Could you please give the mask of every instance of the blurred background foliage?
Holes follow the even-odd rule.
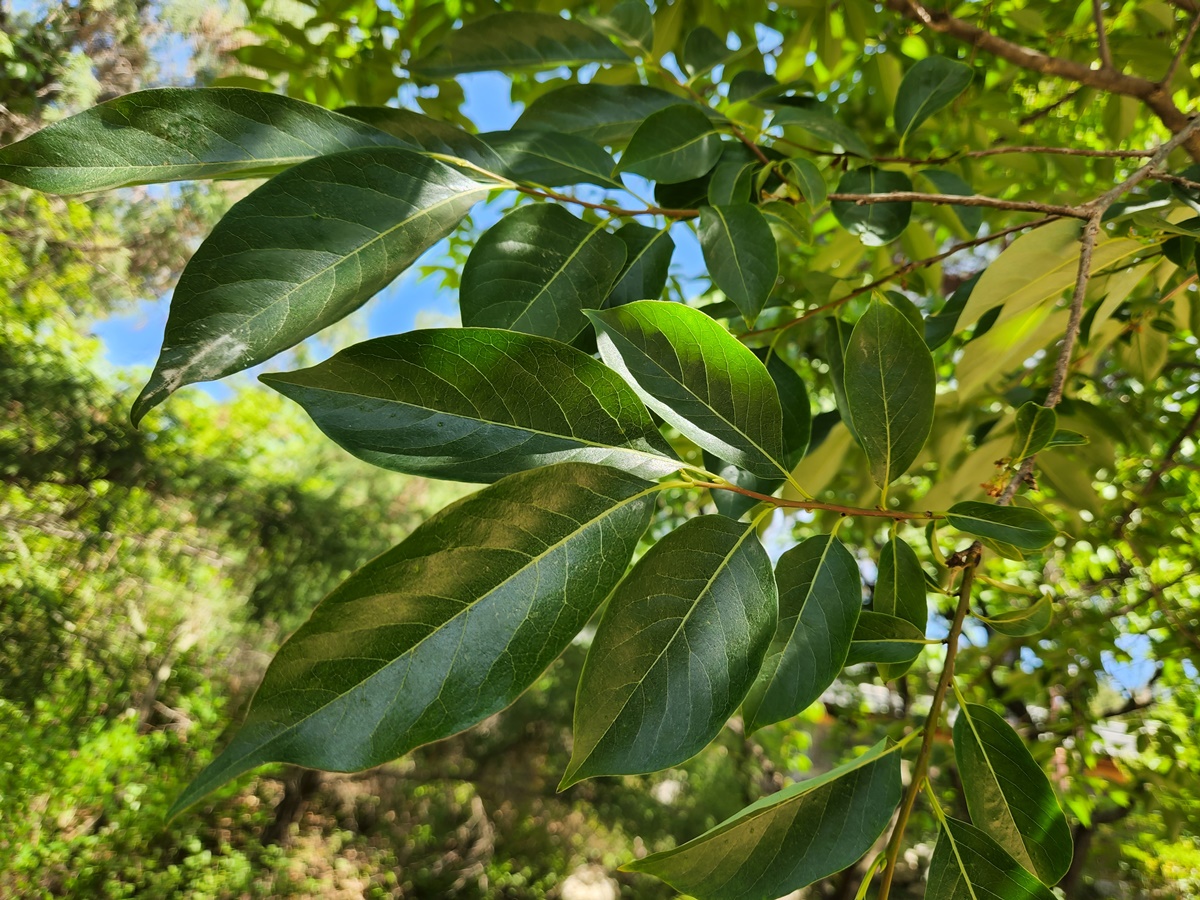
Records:
[[[569,755],[569,716],[584,647],[574,645],[515,706],[466,733],[369,773],[335,777],[279,768],[242,781],[174,823],[162,814],[183,784],[222,746],[272,652],[328,589],[465,489],[377,471],[342,454],[280,396],[239,381],[227,397],[186,390],[136,432],[128,423],[129,390],[139,376],[107,366],[94,324],[168,291],[185,260],[236,194],[221,183],[75,199],[48,198],[0,184],[0,896],[26,897],[558,897],[569,900],[672,896],[667,887],[616,873],[619,862],[701,832],[756,798],[916,719],[936,673],[923,664],[888,693],[865,666],[801,719],[744,739],[735,726],[687,766],[653,776],[595,779],[559,795],[553,789]],[[1037,745],[1076,826],[1077,863],[1063,885],[1068,897],[1185,897],[1200,894],[1200,765],[1196,563],[1200,558],[1200,476],[1195,459],[1196,301],[1177,303],[1165,328],[1150,328],[1163,297],[1137,294],[1119,310],[1117,343],[1156,341],[1171,350],[1152,372],[1119,353],[1097,354],[1093,389],[1060,409],[1064,425],[1090,434],[1089,454],[1046,463],[1041,493],[1077,543],[1047,563],[1040,580],[1054,586],[1055,628],[1046,634],[1013,637],[974,626],[960,663],[971,698],[1002,704]],[[229,8],[190,0],[79,0],[44,5],[0,2],[0,144],[90,104],[151,84],[235,84],[280,91],[327,106],[399,102],[470,127],[458,84],[409,82],[401,68],[463,18],[545,3],[456,0],[250,0]],[[777,78],[804,78],[867,140],[882,128],[902,69],[877,36],[911,59],[955,49],[911,33],[880,5],[792,1],[758,9],[734,0],[679,0],[656,5],[656,43],[668,51],[698,25],[736,34],[748,50],[728,65],[752,67],[765,34],[778,35]],[[1071,146],[1147,145],[1161,130],[1123,98],[1070,89],[1013,67],[995,65],[973,113],[921,138],[924,151],[1001,138]],[[909,229],[898,248],[866,248],[817,221],[817,240],[785,258],[784,303],[818,299],[838,267],[881,271],[963,235],[961,222],[938,212],[932,230]],[[1008,157],[970,164],[976,191],[1076,202],[1113,178],[1113,161]],[[1087,37],[1076,4],[986,3],[992,26],[1065,55]],[[1178,4],[1143,2],[1115,6],[1111,51],[1129,69],[1153,78],[1165,62],[1153,30],[1173,24]],[[994,420],[966,410],[954,433],[936,437],[963,485],[995,476]],[[826,414],[835,408],[817,328],[789,349]],[[907,286],[935,306],[988,258],[979,255],[916,275]],[[866,489],[839,465],[848,444],[833,431],[813,461],[842,494]],[[562,82],[554,76],[512,78],[511,99],[523,104]],[[452,287],[467,244],[454,245],[426,270]],[[930,847],[918,845],[901,873],[916,897]],[[850,898],[854,870],[808,895]],[[1019,603],[997,589],[981,595],[990,612]],[[550,8],[603,8],[612,4],[554,3]],[[1180,90],[1199,87],[1184,66]],[[934,765],[952,770],[943,744]],[[1030,580],[1015,563],[1008,581]]]

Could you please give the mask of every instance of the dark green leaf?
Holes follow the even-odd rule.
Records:
[[[748,203],[719,207],[703,206],[700,211],[700,241],[703,254],[713,281],[738,308],[749,327],[753,326],[776,282],[779,266],[775,240],[765,219],[756,207]]]
[[[470,72],[489,71],[509,71],[597,62],[630,62],[629,57],[605,35],[581,23],[548,13],[528,12],[505,12],[465,23],[461,28],[450,32],[442,44],[410,67],[414,73],[430,78],[444,78]]]
[[[421,330],[360,343],[309,369],[263,376],[261,380],[302,405],[326,435],[353,454],[376,465],[403,472],[455,480],[489,482],[521,470],[563,461],[578,461],[612,466],[652,480],[682,466],[659,434],[643,404],[614,372],[583,352],[549,339],[496,329],[456,328]]]
[[[918,173],[930,182],[938,193],[966,196],[970,196],[975,193],[969,184],[954,172],[941,169],[926,169]],[[974,236],[982,225],[983,210],[979,207],[953,205],[951,208],[967,232]]]
[[[928,317],[925,322],[924,335],[927,346],[932,350],[944,344],[956,331],[959,317],[968,302],[971,292],[982,273],[977,273],[958,287],[937,314]]]
[[[897,92],[894,111],[895,128],[902,142],[928,118],[948,105],[970,85],[973,75],[971,66],[941,56],[930,56],[917,62],[904,76]]]
[[[1024,900],[1054,900],[1055,896],[1048,888],[1027,872],[999,845],[984,832],[967,823],[947,817],[940,833],[930,865],[925,896],[926,900]]]
[[[620,160],[618,168],[658,182],[677,183],[700,177],[710,171],[716,164],[722,153],[722,142],[710,119],[693,104],[678,103],[651,114],[636,130]]]
[[[1020,407],[1016,415],[1016,429],[1009,457],[1014,462],[1018,462],[1036,454],[1046,447],[1053,438],[1056,431],[1057,416],[1054,410],[1030,401]]]
[[[351,107],[343,107],[339,112],[390,134],[406,143],[431,153],[460,158],[476,165],[493,174],[504,175],[502,159],[478,137],[450,124],[410,110],[388,107]]]
[[[887,486],[906,471],[922,449],[932,427],[936,385],[936,375],[932,357],[923,339],[900,311],[874,299],[855,327],[846,350],[845,383],[846,401],[854,429],[867,455],[873,480],[886,492]]]
[[[743,699],[759,669],[775,625],[778,603],[770,561],[755,534],[755,527],[720,516],[701,516],[690,519],[651,547],[617,589],[596,632],[579,683],[575,709],[573,753],[560,789],[596,775],[647,773],[678,764],[699,752],[716,736]]]
[[[738,103],[748,101],[766,95],[774,95],[782,90],[780,83],[772,76],[760,71],[744,70],[734,75],[729,85],[728,98],[731,103]]]
[[[865,609],[859,616],[846,662],[847,666],[868,662],[897,665],[906,669],[916,658],[928,642],[923,632],[910,622],[898,617]]]
[[[105,190],[130,185],[213,178],[264,178],[316,156],[362,147],[401,145],[397,139],[353,119],[291,98],[239,88],[186,89],[163,88],[124,95],[49,126],[25,139],[0,149],[0,178],[45,192],[68,194]]]
[[[900,753],[881,742],[859,758],[812,779],[800,781],[753,804],[711,830],[677,848],[626,864],[626,870],[649,873],[699,900],[772,900],[847,868],[863,856],[886,827],[901,797]]]
[[[813,233],[812,226],[808,218],[793,204],[783,201],[770,201],[759,207],[760,211],[770,224],[775,224],[785,228],[800,242],[808,244],[813,243]]]
[[[1015,637],[1031,636],[1045,631],[1051,623],[1053,612],[1050,595],[1043,595],[1028,607],[1010,610],[990,616],[977,617],[999,634]]]
[[[603,224],[586,224],[558,205],[545,203],[521,207],[505,216],[476,242],[463,269],[459,301],[464,325],[504,328],[571,342],[586,326],[583,310],[601,308],[625,261],[626,243],[603,230]]]
[[[701,25],[690,32],[685,43],[682,60],[687,74],[693,78],[710,70],[726,61],[735,55],[736,51],[731,51],[724,40],[708,27]]]
[[[1048,545],[1054,538],[1057,532],[1053,524],[1040,512],[1031,508],[1011,506],[1003,507],[979,501],[965,501],[955,504],[945,513],[947,522],[952,526],[963,532],[1011,545],[1020,550],[1038,550]]]
[[[654,33],[653,18],[649,8],[644,0],[625,0],[618,4],[607,14],[583,17],[583,21],[592,28],[615,37],[623,43],[628,44],[647,53],[652,46]]]
[[[161,354],[149,381],[133,405],[134,423],[182,385],[218,378],[263,361],[344,317],[389,283],[438,240],[450,233],[473,205],[487,195],[487,187],[426,156],[399,148],[368,148],[315,159],[287,170],[233,206],[188,263],[174,292]]]
[[[588,312],[597,329],[599,350],[605,362],[623,376],[648,406],[700,447],[765,479],[788,473],[783,467],[782,414],[777,390],[763,364],[720,325],[701,312],[683,305],[658,301],[640,301],[601,312]]]
[[[767,369],[777,389],[782,409],[784,464],[789,470],[795,468],[808,451],[812,429],[811,405],[805,383],[798,373],[779,354],[761,350],[754,353],[761,359],[765,357]]]
[[[899,237],[908,225],[912,209],[911,202],[884,202],[859,204],[853,201],[836,200],[831,203],[831,209],[840,224],[852,233],[856,234],[867,246],[881,246]],[[885,170],[872,166],[867,166],[846,173],[839,182],[838,192],[846,194],[881,194],[913,191],[909,177],[901,172]]]
[[[815,210],[824,203],[827,195],[827,187],[821,171],[809,160],[802,158],[792,158],[783,164],[791,179],[800,189],[805,200],[811,209]]]
[[[615,235],[625,242],[627,251],[625,266],[605,302],[605,307],[613,307],[644,299],[660,299],[664,291],[675,246],[667,228],[656,229],[630,221],[622,225]]]
[[[581,629],[623,573],[652,512],[656,489],[634,477],[606,467],[566,463],[513,475],[440,511],[400,544],[355,573],[320,604],[309,621],[284,644],[269,667],[241,729],[223,753],[185,790],[172,809],[182,810],[228,780],[265,762],[283,762],[334,771],[360,770],[389,761],[422,744],[455,734],[507,706],[525,690]]]
[[[703,451],[703,463],[706,470],[737,486],[762,494],[771,495],[785,482],[781,476],[770,478],[760,478],[738,467],[723,461],[707,451]],[[717,510],[721,515],[737,520],[763,501],[731,490],[710,490],[711,498]]]
[[[897,617],[909,622],[923,635],[926,629],[928,617],[928,607],[926,597],[926,575],[915,553],[907,543],[898,538],[892,538],[885,545],[880,554],[877,580],[873,597],[873,611]],[[880,674],[884,681],[894,680],[906,672],[908,665],[894,666],[886,663],[880,665]]]
[[[845,363],[846,353],[853,330],[851,325],[838,317],[830,316],[825,319],[827,327],[824,337],[825,358],[829,366],[829,372],[836,404],[841,420],[845,423],[855,440],[861,442],[854,430],[854,426],[846,398],[845,377]]]
[[[517,120],[514,129],[557,132],[576,135],[600,145],[618,147],[626,143],[646,118],[654,113],[682,102],[681,98],[660,89],[642,85],[609,85],[588,83],[568,85],[549,92],[535,99]]]
[[[761,670],[742,708],[746,734],[799,714],[822,695],[844,667],[863,602],[859,570],[851,553],[832,535],[818,535],[805,540],[782,555],[775,569],[779,593],[779,623]]]
[[[713,171],[708,187],[708,206],[724,206],[734,204],[747,204],[751,201],[756,163],[733,160],[720,162]]]
[[[1073,431],[1061,429],[1056,429],[1051,438],[1046,444],[1044,449],[1049,449],[1062,446],[1081,446],[1089,443],[1089,439],[1085,436]]]
[[[594,143],[575,135],[531,130],[516,130],[485,134],[480,137],[503,160],[501,174],[521,184],[557,187],[586,183],[619,190],[623,186],[610,175],[616,163],[609,154]]]
[[[818,138],[840,147],[849,153],[866,158],[871,157],[871,151],[856,133],[829,114],[819,109],[788,106],[777,111],[771,121],[774,126],[793,126],[801,128]]]

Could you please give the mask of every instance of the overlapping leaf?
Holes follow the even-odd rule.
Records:
[[[880,552],[877,578],[873,599],[873,611],[898,617],[912,624],[917,631],[923,635],[927,625],[928,611],[925,573],[913,549],[904,541],[898,538],[891,538]],[[903,663],[896,665],[885,663],[880,665],[880,675],[886,681],[899,677],[907,670],[909,664]]]
[[[908,621],[899,617],[865,609],[860,615],[854,632],[846,665],[853,665],[868,662],[896,666],[893,672],[902,672],[912,663],[927,643],[924,632]]]
[[[839,223],[869,246],[880,246],[898,238],[907,227],[911,217],[912,203],[907,201],[891,201],[860,204],[849,200],[833,200],[831,210]],[[838,184],[838,193],[866,195],[913,191],[911,180],[903,172],[880,169],[874,166],[866,166],[846,173]]]
[[[1040,512],[1030,508],[1015,506],[1004,507],[978,501],[963,501],[952,506],[945,514],[948,523],[961,531],[1012,546],[1021,550],[1038,550],[1049,544],[1054,538],[1057,532],[1053,524]]]
[[[897,92],[894,110],[895,129],[901,136],[902,146],[905,139],[931,116],[951,103],[970,85],[973,75],[972,69],[966,64],[940,56],[929,56],[919,61],[905,74]]]
[[[1053,438],[1056,430],[1057,416],[1054,410],[1031,401],[1022,405],[1018,410],[1016,416],[1016,429],[1014,434],[1013,445],[1009,455],[1012,462],[1018,462],[1038,453],[1048,445]]]
[[[948,817],[940,833],[930,865],[925,894],[926,900],[980,900],[984,897],[1000,900],[1054,900],[1055,895],[1027,871],[988,835],[967,823]]]
[[[617,231],[615,235],[625,243],[627,251],[624,268],[605,301],[605,307],[613,307],[640,300],[656,300],[661,298],[666,285],[671,260],[675,250],[675,244],[669,233],[669,228],[655,229],[632,221],[624,223]]]
[[[518,183],[557,187],[585,183],[607,188],[621,189],[621,184],[610,176],[616,164],[611,156],[597,145],[576,135],[530,130],[512,130],[484,134],[481,139],[503,160],[501,173]]]
[[[646,118],[656,112],[682,102],[682,98],[657,88],[641,85],[609,85],[592,82],[585,84],[570,84],[539,96],[528,106],[515,123],[514,129],[546,131],[576,135],[602,146],[620,147],[628,141]]]
[[[351,107],[343,107],[339,112],[388,133],[413,146],[429,152],[462,159],[494,174],[503,175],[504,162],[491,147],[478,137],[450,124],[410,110],[391,107]],[[467,174],[483,174],[473,170]]]
[[[682,182],[697,178],[710,171],[721,157],[723,147],[722,142],[710,119],[693,104],[679,103],[653,113],[637,128],[619,162],[619,171],[630,172],[655,181],[669,184]]]
[[[737,203],[726,206],[701,206],[700,242],[704,258],[713,281],[738,308],[749,327],[753,326],[775,285],[779,270],[778,255],[774,238],[764,217],[753,204]]]
[[[871,153],[869,148],[855,132],[831,115],[817,108],[809,108],[789,106],[775,112],[771,125],[782,126],[798,126],[818,138],[843,148],[846,152],[863,157],[870,157]]]

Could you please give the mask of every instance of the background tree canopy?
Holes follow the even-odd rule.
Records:
[[[1064,3],[676,3],[250,2],[224,16],[177,7],[89,3],[3,14],[0,53],[3,337],[0,520],[4,527],[0,718],[11,754],[0,770],[2,886],[27,895],[571,896],[585,884],[610,896],[1027,898],[1191,895],[1200,890],[1196,563],[1200,193],[1200,121],[1191,117],[1199,10],[1192,2]],[[171,291],[159,360],[135,400],[121,395],[86,330],[133,298]],[[462,324],[362,338],[341,322],[412,266],[456,296]],[[154,66],[189,34],[187,87],[159,86]],[[185,386],[232,375],[239,388],[223,403]],[[478,97],[505,90],[506,122]],[[270,390],[236,381],[251,369]]]

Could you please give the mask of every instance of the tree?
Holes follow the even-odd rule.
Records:
[[[890,721],[875,745],[828,772],[762,798],[711,831],[629,864],[697,897],[774,897],[843,872],[888,896],[922,794],[937,832],[925,896],[1047,897],[1059,881],[1076,894],[1095,825],[1134,813],[1179,812],[1170,838],[1195,835],[1195,736],[1186,729],[1196,638],[1194,496],[1196,281],[1198,123],[1184,112],[1197,11],[1160,4],[993,6],[989,28],[913,2],[768,10],[760,23],[707,5],[631,3],[564,16],[519,10],[483,17],[431,3],[378,25],[401,28],[394,61],[373,46],[372,64],[402,64],[417,87],[436,86],[443,119],[389,106],[324,107],[242,88],[147,91],[112,100],[0,150],[0,177],[42,191],[71,194],[153,182],[215,178],[268,178],[226,214],[180,275],[159,363],[132,409],[135,423],[182,386],[254,367],[354,311],[490,198],[510,204],[500,221],[473,240],[459,282],[463,329],[431,329],[362,342],[311,368],[262,376],[351,454],[400,472],[484,483],[334,589],[274,658],[238,736],[176,803],[180,812],[229,779],[270,760],[343,771],[369,767],[469,727],[514,701],[602,609],[578,685],[572,758],[562,782],[664,769],[701,751],[737,713],[748,734],[797,716],[845,672],[932,694],[921,722]],[[255,27],[292,56],[246,50],[245,63],[287,72],[289,93],[333,103],[379,87],[338,78],[321,94],[303,47],[335,10],[319,9],[310,20]],[[479,135],[459,126],[457,76],[488,70],[514,71],[513,94],[528,104],[512,130]],[[1143,712],[1155,719],[1124,793],[1100,782],[1103,720]],[[1139,655],[1158,666],[1150,696],[1112,704],[1095,674],[1132,634],[1145,637]],[[662,300],[678,237],[696,234],[712,287],[685,304]],[[799,540],[772,561],[759,535],[783,511]],[[955,709],[949,756],[941,723]]]

